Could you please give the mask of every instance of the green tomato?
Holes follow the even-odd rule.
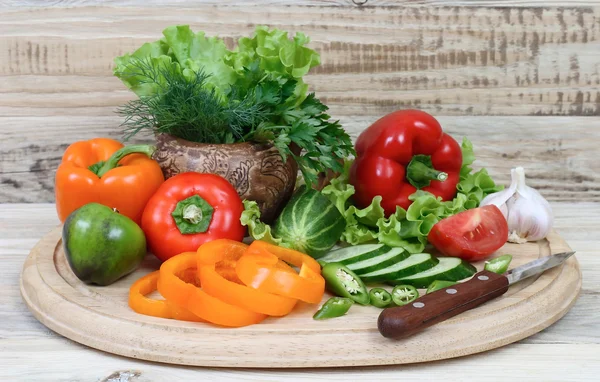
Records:
[[[146,239],[142,230],[134,221],[106,206],[96,203],[89,203],[72,212],[65,221],[62,232],[63,246],[68,263],[77,277],[87,284],[95,284],[103,286],[109,285],[135,270],[146,256]]]

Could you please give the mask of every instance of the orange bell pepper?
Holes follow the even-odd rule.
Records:
[[[147,145],[136,145],[124,146],[118,141],[106,138],[96,138],[86,141],[79,141],[70,145],[66,150],[56,172],[55,189],[56,207],[60,221],[64,222],[71,212],[84,205],[93,202],[99,203],[117,210],[140,225],[142,213],[147,202],[157,189],[165,180],[161,169],[157,162],[151,158],[155,148]]]
[[[157,290],[157,283],[159,276],[159,271],[155,271],[140,278],[130,287],[129,298],[129,306],[136,312],[142,314],[156,317],[189,321],[199,322],[203,320],[185,309],[174,304],[167,300],[154,300],[145,296]],[[193,280],[196,272],[193,269],[194,273],[189,275],[185,278]]]
[[[244,254],[248,246],[242,243],[226,239],[218,239],[201,245],[198,251],[197,261],[199,274],[202,281],[202,289],[207,293],[226,302],[255,312],[273,316],[284,316],[291,312],[297,302],[296,299],[285,297],[255,289],[242,284],[231,281],[218,272],[224,268],[223,263],[235,270],[235,264]],[[288,267],[291,274],[292,269]]]
[[[270,244],[263,241],[254,241],[248,248],[244,255],[237,261],[236,268],[237,275],[244,284],[263,291],[300,300],[309,303],[319,303],[324,295],[325,287],[325,281],[320,272],[320,265],[311,257],[300,252]],[[299,273],[291,272],[278,266],[281,260],[301,268]]]
[[[194,252],[186,252],[170,258],[162,264],[159,271],[158,290],[165,298],[175,304],[188,310],[201,318],[218,325],[233,327],[240,327],[258,323],[264,320],[267,315],[250,311],[241,307],[229,304],[219,299],[208,294],[208,293],[192,284],[186,282],[177,277],[177,273],[186,269],[197,268],[197,254]]]

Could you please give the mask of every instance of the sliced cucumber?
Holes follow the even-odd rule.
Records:
[[[471,276],[477,272],[476,268],[469,263],[459,258],[453,257],[439,257],[439,262],[436,266],[425,271],[409,276],[392,281],[393,285],[404,284],[412,285],[418,288],[427,288],[434,280],[451,281],[459,281]]]
[[[383,244],[362,244],[360,245],[350,246],[332,251],[319,259],[319,261],[326,263],[332,263],[334,262],[346,265],[368,259],[385,253],[393,249]]]
[[[394,248],[389,251],[380,255],[361,261],[349,264],[346,266],[360,276],[366,273],[384,269],[392,265],[400,262],[410,256],[408,252],[401,248]]]
[[[366,283],[383,282],[397,279],[415,274],[426,270],[432,268],[438,264],[439,260],[430,254],[424,253],[417,254],[414,254],[404,260],[383,269],[361,275],[361,279]]]

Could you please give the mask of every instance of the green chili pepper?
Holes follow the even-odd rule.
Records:
[[[370,304],[378,308],[384,308],[392,303],[392,297],[390,293],[386,289],[382,288],[374,288],[369,291]]]
[[[392,299],[395,304],[399,306],[405,305],[415,300],[419,297],[419,292],[414,286],[410,285],[398,285],[393,288],[392,293]]]
[[[327,288],[337,296],[349,298],[362,305],[369,305],[369,294],[365,285],[358,276],[344,265],[340,263],[326,263],[322,269],[322,275],[326,281]]]
[[[313,315],[313,319],[318,320],[333,318],[342,316],[347,313],[350,308],[354,303],[353,299],[342,297],[332,297],[326,301],[320,309]]]
[[[486,261],[484,268],[485,270],[499,274],[505,273],[508,269],[509,265],[512,260],[512,255],[503,255],[496,258]]]
[[[426,294],[428,294],[444,288],[449,287],[456,284],[456,282],[452,281],[438,280],[436,280],[431,283],[427,289]]]

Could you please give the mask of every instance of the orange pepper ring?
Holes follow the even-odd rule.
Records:
[[[252,242],[248,248],[248,254],[260,252],[265,252],[273,254],[282,260],[298,267],[306,266],[315,272],[315,273],[321,274],[321,266],[315,259],[310,256],[298,251],[292,249],[271,244],[265,241],[258,240]]]
[[[162,264],[159,271],[160,275],[158,286],[159,292],[168,300],[188,310],[201,318],[218,325],[233,327],[240,327],[258,323],[265,319],[267,315],[252,312],[240,307],[226,303],[221,300],[210,295],[203,290],[178,278],[176,274],[183,270],[197,267],[197,254],[194,252],[185,252],[169,259]]]
[[[190,312],[166,300],[159,300],[148,298],[147,295],[157,290],[157,284],[159,277],[159,271],[154,271],[140,278],[130,287],[128,305],[137,313],[156,317],[181,320],[198,322],[203,320]]]
[[[310,303],[319,303],[323,296],[325,288],[325,280],[320,274],[320,266],[315,260],[304,254],[287,248],[272,250],[272,247],[281,248],[261,241],[254,241],[243,256],[239,259],[236,265],[236,271],[240,279],[247,285],[257,289]],[[299,274],[285,270],[276,265],[280,262],[279,258],[300,267]],[[315,263],[319,268],[319,274],[313,270]]]
[[[219,239],[203,244],[197,251],[198,266],[202,287],[207,293],[228,303],[259,313],[275,316],[284,316],[291,312],[297,303],[296,299],[265,292],[245,285],[230,281],[216,271],[216,264],[225,260],[235,271],[235,262],[243,256],[248,246],[239,242],[226,239]]]

